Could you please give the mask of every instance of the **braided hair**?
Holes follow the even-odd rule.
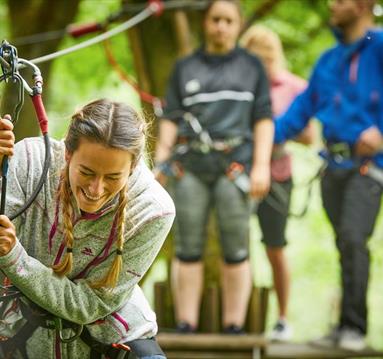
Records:
[[[145,147],[146,124],[141,116],[133,109],[125,104],[111,101],[106,99],[102,99],[91,102],[75,113],[72,118],[65,141],[66,151],[71,154],[78,149],[81,139],[84,138],[91,142],[99,143],[107,147],[129,151],[132,156],[132,169],[136,165],[143,154]],[[58,194],[58,199],[62,209],[64,232],[64,239],[66,247],[66,252],[60,262],[52,266],[53,271],[60,276],[68,275],[73,269],[73,250],[74,242],[73,227],[74,211],[72,198],[73,194],[69,182],[69,165],[68,162],[61,172]],[[116,216],[117,229],[116,256],[106,276],[99,281],[91,284],[94,288],[105,287],[112,288],[116,286],[122,266],[122,257],[124,240],[125,217],[127,201],[127,184],[118,193],[119,201]]]

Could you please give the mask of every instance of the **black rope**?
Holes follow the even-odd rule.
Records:
[[[51,150],[50,141],[48,133],[47,133],[43,135],[45,147],[45,154],[44,165],[42,173],[39,181],[36,188],[29,199],[28,200],[19,211],[15,214],[9,217],[11,221],[12,220],[18,217],[30,207],[40,192],[43,186],[47,176],[50,165],[51,159]]]
[[[0,49],[1,61],[1,67],[4,74],[0,77],[0,81],[6,81],[10,78],[15,82],[19,82],[18,101],[14,111],[12,121],[15,125],[17,121],[24,102],[24,90],[27,90],[31,96],[41,93],[41,90],[36,81],[34,89],[30,88],[18,72],[19,63],[28,63],[28,61],[17,58],[17,49],[4,40],[1,45]],[[29,208],[40,192],[46,179],[50,164],[51,157],[50,150],[50,140],[47,132],[43,134],[45,149],[45,156],[43,170],[39,181],[36,188],[33,192],[31,196],[23,206],[13,215],[9,217],[12,220],[16,218]],[[8,161],[8,156],[4,156],[2,164],[2,186],[1,191],[0,214],[4,214],[5,210],[7,183]],[[35,65],[30,64],[34,70],[34,76],[37,75],[41,76],[39,69]],[[38,110],[35,106],[37,116],[39,117]]]
[[[288,200],[288,194],[286,190],[277,182],[272,182],[270,192],[271,193],[264,199],[267,203],[277,211],[283,215],[292,217],[297,218],[302,218],[307,213],[314,183],[316,179],[320,178],[326,165],[322,165],[312,178],[305,183],[298,186],[294,184],[294,187],[308,187],[307,192],[303,207],[299,212],[290,211],[290,209],[286,210],[281,203],[286,203]],[[270,194],[273,194],[278,199],[274,199]]]
[[[1,166],[2,180],[1,194],[0,213],[2,216],[5,212],[5,208],[7,184],[8,161],[8,156],[4,156]]]

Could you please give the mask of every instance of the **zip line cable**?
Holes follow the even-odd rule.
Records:
[[[159,5],[156,3],[152,3],[142,11],[130,19],[116,27],[81,43],[65,49],[57,51],[53,53],[46,55],[30,60],[32,63],[37,64],[49,61],[54,59],[71,53],[85,48],[105,40],[127,30],[128,29],[138,24],[151,16],[159,10]]]
[[[151,0],[148,5],[144,4],[128,5],[124,6],[118,13],[113,14],[108,17],[104,24],[100,23],[89,24],[88,27],[78,27],[69,25],[65,29],[30,35],[15,40],[16,43],[23,44],[31,44],[39,42],[47,41],[63,37],[65,34],[69,34],[73,37],[78,37],[87,33],[101,30],[107,26],[108,24],[121,18],[124,14],[138,10],[143,10],[136,15],[115,28],[105,32],[81,43],[31,60],[29,61],[35,64],[43,63],[85,48],[103,41],[105,42],[110,38],[140,23],[154,14],[160,15],[164,9],[165,10],[188,8],[201,10],[205,8],[208,3],[206,0],[193,1],[183,0],[172,0],[165,3],[160,0]],[[118,66],[109,48],[107,52],[107,58],[110,63],[118,73],[121,78],[130,83],[139,94],[141,99],[146,102],[151,103],[157,110],[158,114],[161,113],[161,101],[156,97],[139,89],[131,80],[124,75],[122,69]],[[25,67],[20,64],[19,69]],[[105,47],[107,50],[107,43]]]
[[[79,36],[72,34],[71,24],[65,28],[60,30],[55,30],[23,36],[13,39],[10,42],[15,46],[31,45],[48,41],[55,40],[62,38],[67,34],[73,35],[71,36],[75,37]],[[194,10],[204,10],[209,2],[206,0],[171,0],[161,4],[155,3],[155,6],[161,6],[165,10],[189,9]],[[148,5],[144,3],[140,4],[128,4],[123,6],[122,9],[108,16],[104,22],[99,24],[101,27],[120,20],[128,14],[141,11],[147,7]]]

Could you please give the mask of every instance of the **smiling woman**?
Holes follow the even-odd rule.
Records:
[[[31,310],[17,311],[23,326],[21,331],[10,334],[9,329],[0,325],[0,335],[8,337],[8,341],[0,343],[0,357],[19,351],[26,358],[96,358],[106,354],[111,358],[116,358],[120,350],[127,342],[138,358],[165,358],[154,339],[157,329],[155,317],[137,284],[152,263],[167,235],[174,217],[174,208],[170,197],[156,181],[142,160],[145,143],[145,122],[130,106],[106,100],[97,100],[85,106],[74,114],[65,141],[52,141],[52,163],[44,188],[24,217],[12,224],[6,216],[0,216],[0,268],[23,294],[44,310],[47,320],[64,322],[60,328],[55,328],[33,317]],[[15,147],[9,170],[10,191],[6,214],[11,215],[20,207],[40,176],[44,154],[43,142],[36,137],[20,141]],[[5,118],[0,119],[0,153],[13,154],[13,145],[1,139],[13,139],[11,122]],[[55,330],[59,329],[60,337],[72,336],[73,332],[66,328],[75,326],[84,327],[80,338],[72,341],[56,340]],[[136,339],[145,340],[143,348],[136,348]]]
[[[133,163],[132,154],[125,150],[107,147],[101,144],[90,141],[86,139],[81,139],[79,147],[74,153],[66,152],[66,158],[69,168],[69,180],[72,192],[79,208],[85,212],[95,212],[120,192],[131,172]]]

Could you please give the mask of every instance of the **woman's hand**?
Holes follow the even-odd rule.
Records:
[[[261,199],[266,196],[269,191],[270,187],[271,180],[270,171],[270,165],[257,165],[252,168],[250,175],[251,186],[250,191],[251,197],[254,199]]]
[[[14,148],[15,138],[13,131],[13,127],[14,127],[11,121],[11,116],[9,115],[5,115],[2,119],[0,116],[0,164],[4,156],[12,156],[14,152]]]
[[[16,232],[15,227],[8,217],[4,215],[0,215],[0,256],[4,256],[9,253],[16,243]]]

